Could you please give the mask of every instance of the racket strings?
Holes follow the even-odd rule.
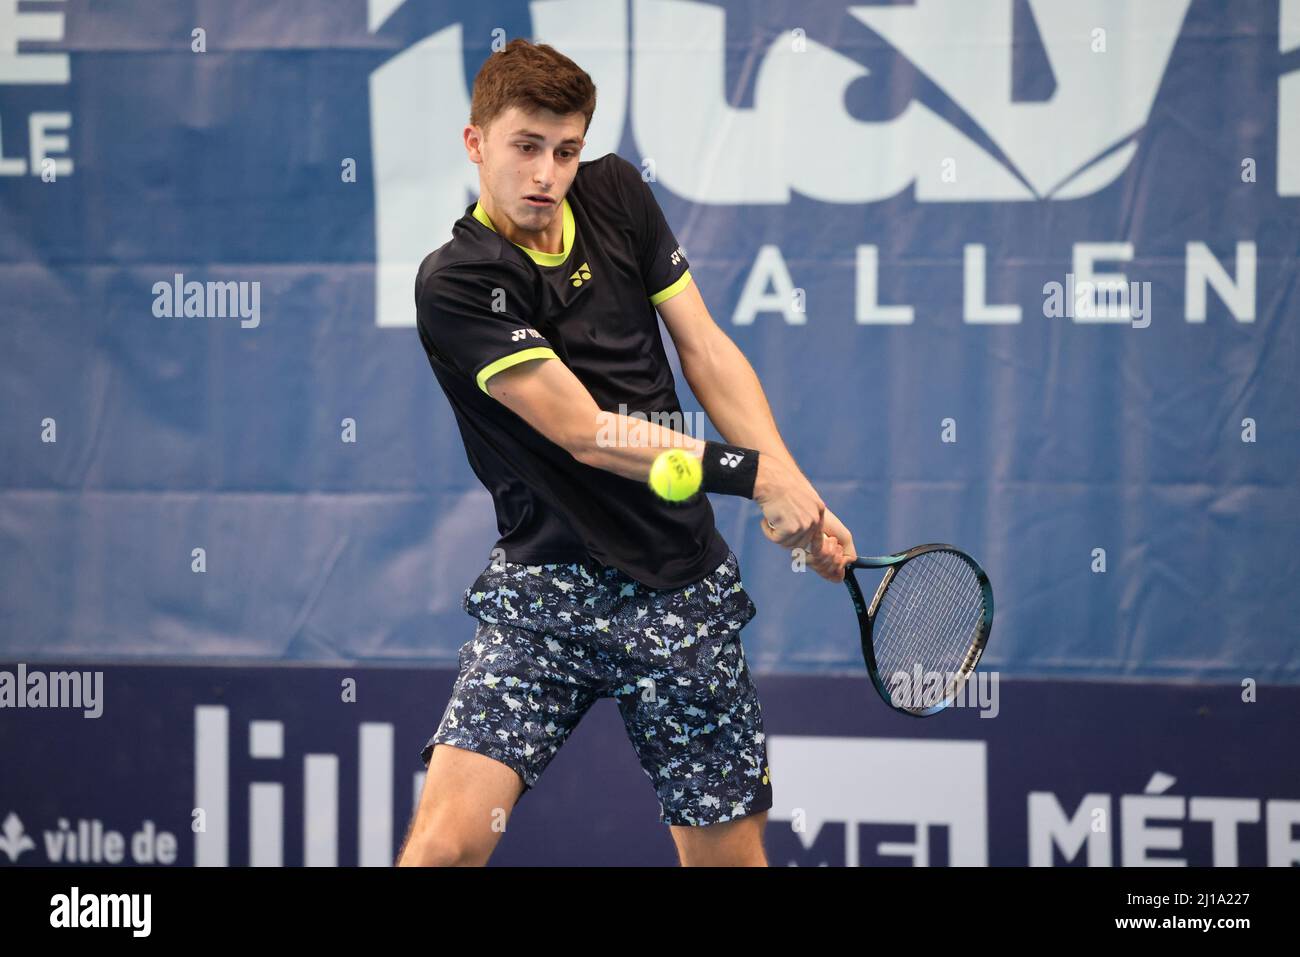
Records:
[[[965,677],[986,615],[983,593],[978,577],[967,562],[952,552],[934,551],[908,561],[898,569],[880,599],[873,626],[873,643],[878,670],[897,706],[917,710],[934,705],[953,696]]]

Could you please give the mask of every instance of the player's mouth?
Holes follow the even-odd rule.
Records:
[[[554,205],[554,198],[546,194],[531,194],[524,197],[527,202],[532,206],[539,208],[546,208]]]

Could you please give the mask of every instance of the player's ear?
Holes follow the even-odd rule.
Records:
[[[482,148],[485,138],[482,129],[472,124],[467,124],[463,131],[463,137],[471,162],[481,164],[483,160],[482,153]]]

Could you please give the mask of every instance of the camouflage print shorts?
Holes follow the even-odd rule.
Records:
[[[421,752],[426,767],[435,744],[446,744],[484,754],[514,769],[530,789],[589,708],[601,697],[614,697],[641,765],[657,792],[664,824],[699,826],[724,822],[771,808],[772,798],[760,706],[743,653],[740,632],[757,610],[742,585],[737,558],[733,553],[705,579],[678,589],[653,590],[616,569],[592,564],[525,565],[501,561],[488,567],[465,593],[462,607],[478,621],[475,636],[459,649],[459,676],[439,727]]]

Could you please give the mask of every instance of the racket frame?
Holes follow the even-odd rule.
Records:
[[[860,557],[845,566],[844,581],[850,593],[859,620],[862,651],[869,675],[878,693],[889,706],[900,713],[917,718],[930,716],[948,707],[974,671],[986,647],[994,616],[993,594],[988,576],[975,560],[951,544],[930,543],[910,548],[903,552],[883,556]],[[981,625],[963,661],[957,678],[940,702],[919,710],[908,710],[895,703],[879,672],[873,644],[874,620],[882,598],[898,570],[907,562],[921,555],[936,551],[946,551],[954,554],[967,563],[975,573],[981,589],[985,613]],[[887,569],[869,606],[865,603],[861,589],[853,573],[856,568]]]

